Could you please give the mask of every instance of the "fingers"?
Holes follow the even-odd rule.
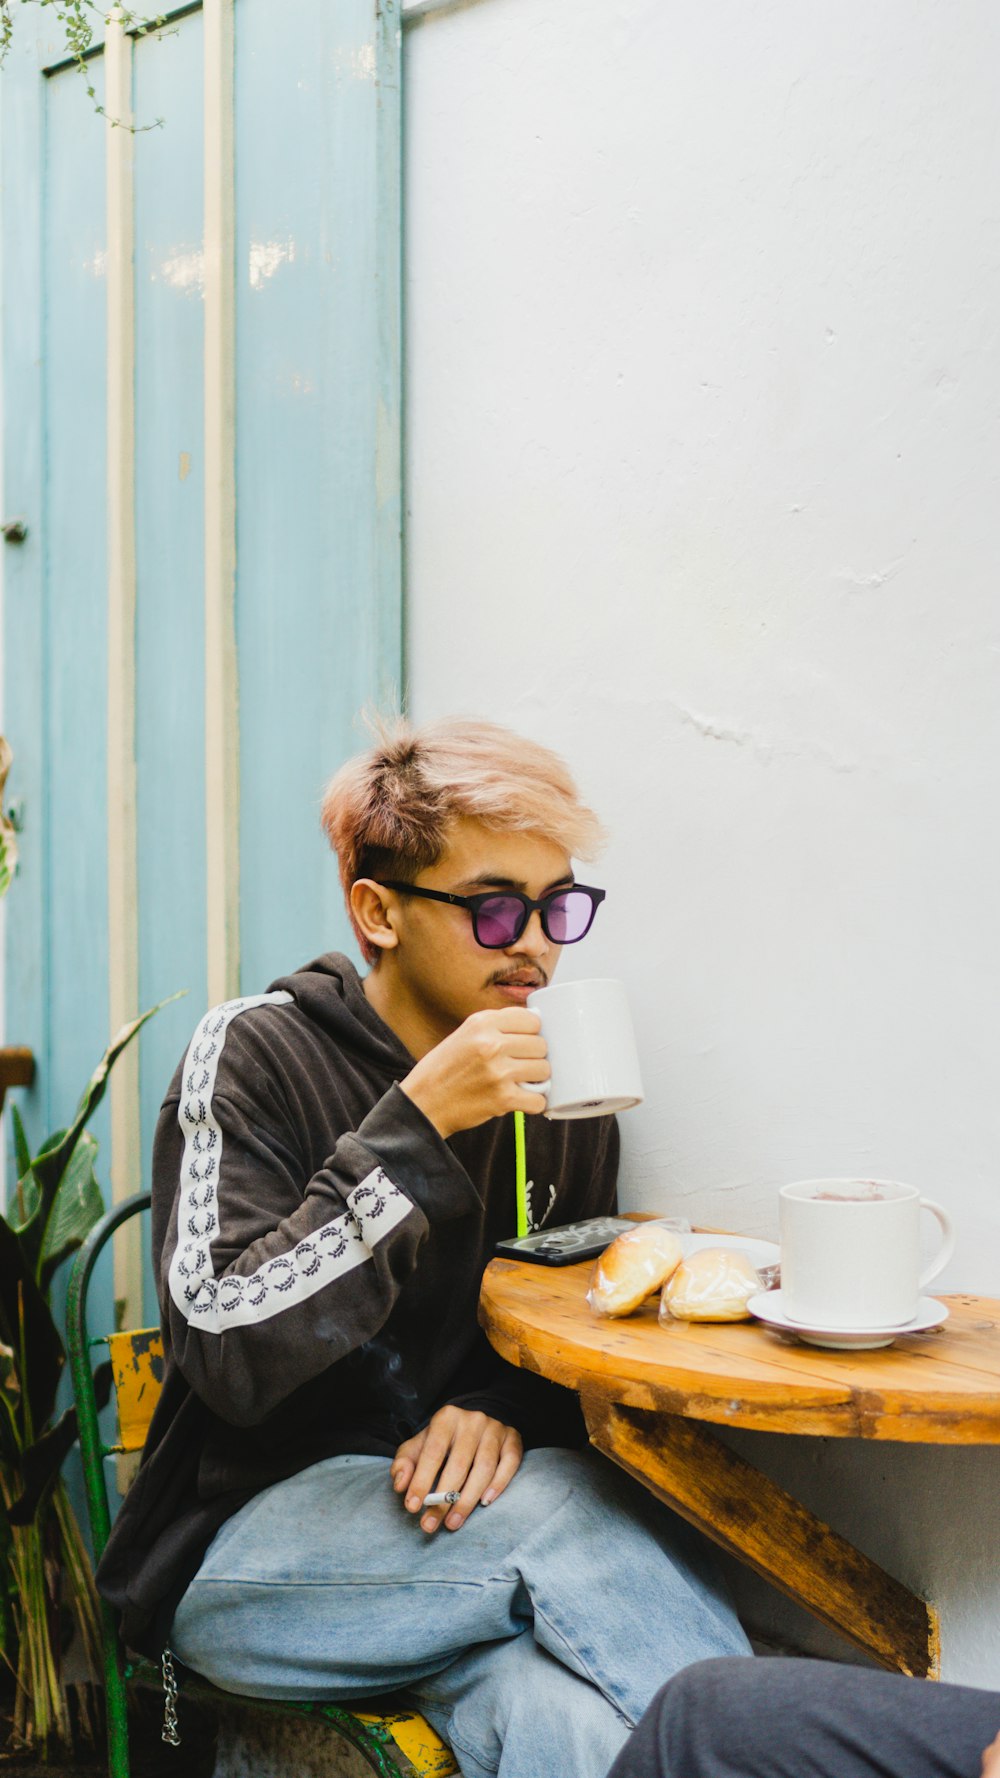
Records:
[[[415,1460],[411,1457],[401,1458],[398,1454],[390,1468],[390,1476],[394,1491],[398,1493],[404,1492],[411,1482],[415,1467]]]
[[[513,1056],[536,1059],[543,1059],[547,1057],[548,1047],[544,1039],[539,1036],[517,1035],[510,1038],[504,1045],[504,1053]]]
[[[545,1109],[544,1098],[539,1105],[537,1093],[525,1097],[525,1090],[537,1084],[540,1090],[551,1080],[551,1069],[544,1044],[540,1040],[526,1041],[504,1054],[503,1065],[512,1097],[512,1108],[533,1112]]]
[[[538,1015],[523,1007],[510,1007],[473,1013],[453,1032],[423,1056],[400,1082],[401,1088],[446,1139],[461,1130],[475,1128],[484,1121],[518,1109],[537,1114],[545,1108],[536,1095],[525,1101],[517,1083],[547,1078],[547,1047],[541,1035]]]
[[[463,1449],[456,1445],[442,1475],[442,1487],[459,1490],[459,1500],[441,1513],[448,1530],[458,1530],[491,1484],[497,1469],[506,1430],[498,1421],[486,1420],[482,1435],[469,1451],[469,1441],[463,1441]]]
[[[419,1440],[412,1440],[398,1450],[391,1468],[394,1490],[405,1493],[406,1511],[420,1515],[421,1529],[431,1535],[445,1522],[449,1530],[458,1530],[477,1504],[488,1505],[503,1492],[520,1465],[524,1447],[517,1431],[482,1413],[447,1407],[434,1416]],[[429,1492],[459,1492],[457,1503],[424,1507],[424,1499]]]
[[[448,1530],[458,1530],[477,1503],[488,1507],[503,1492],[520,1466],[523,1450],[520,1436],[513,1427],[503,1427],[495,1456],[481,1444],[466,1482],[460,1493],[460,1500],[449,1510],[445,1523]]]
[[[546,1056],[534,1057],[504,1056],[503,1064],[508,1074],[518,1079],[537,1081],[544,1081],[550,1078],[551,1068]]]
[[[446,1408],[433,1417],[427,1429],[427,1436],[406,1495],[406,1509],[414,1513],[421,1509],[425,1494],[433,1490],[443,1492],[461,1489],[471,1469],[479,1443],[492,1423],[485,1415]],[[436,1530],[448,1512],[447,1504],[425,1509],[421,1517],[421,1527],[428,1532]]]
[[[425,1428],[398,1447],[390,1468],[390,1477],[395,1493],[401,1493],[408,1488],[412,1479],[420,1453],[425,1441],[427,1429]]]
[[[526,1007],[513,1006],[499,1011],[493,1011],[477,1015],[471,1015],[473,1019],[477,1018],[494,1023],[499,1030],[509,1033],[522,1033],[535,1034],[541,1031],[541,1020],[539,1015]]]
[[[503,1064],[506,1075],[505,1091],[508,1110],[519,1110],[531,1115],[539,1115],[547,1110],[547,1100],[541,1089],[551,1080],[551,1069],[545,1054],[526,1057],[507,1054],[504,1058]],[[533,1092],[529,1089],[537,1083],[539,1091]]]
[[[504,1492],[521,1465],[523,1454],[523,1444],[520,1434],[512,1427],[505,1427],[505,1434],[498,1463],[491,1482],[482,1497],[482,1504],[489,1505]]]
[[[495,1074],[514,1071],[548,1070],[548,1046],[539,1036],[513,1034],[492,1029],[480,1036],[477,1047],[482,1066]]]
[[[545,1112],[548,1106],[548,1100],[544,1094],[527,1092],[522,1089],[512,1094],[511,1109],[518,1111],[522,1111],[527,1115],[539,1115]]]

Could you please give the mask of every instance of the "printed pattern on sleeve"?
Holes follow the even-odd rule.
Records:
[[[263,1321],[304,1300],[371,1257],[373,1248],[411,1212],[413,1205],[378,1166],[347,1194],[347,1209],[284,1253],[274,1256],[252,1274],[214,1277],[210,1245],[218,1230],[217,1190],[223,1153],[223,1133],[211,1106],[219,1062],[229,1025],[241,1012],[260,1005],[291,1003],[292,997],[287,991],[237,999],[211,1010],[199,1025],[185,1058],[178,1118],[184,1137],[178,1212],[178,1238],[169,1273],[170,1296],[186,1320],[211,1334]]]

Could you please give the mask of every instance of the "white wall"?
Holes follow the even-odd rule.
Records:
[[[429,13],[407,26],[407,538],[412,704],[418,718],[458,710],[504,720],[560,748],[614,832],[594,878],[610,890],[593,935],[563,973],[620,973],[630,985],[645,1061],[647,1104],[624,1120],[624,1201],[773,1235],[776,1183],[796,1176],[857,1171],[911,1180],[952,1207],[962,1238],[943,1286],[1000,1295],[1000,1099],[996,1087],[1000,960],[997,469],[1000,458],[999,15],[991,0],[838,1],[478,0]],[[1000,1686],[1000,1554],[982,1535],[1000,1473],[1000,1452],[921,1452],[770,1440],[763,1461],[830,1502],[834,1521],[943,1606],[946,1674]]]

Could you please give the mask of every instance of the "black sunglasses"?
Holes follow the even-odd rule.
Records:
[[[462,907],[471,913],[475,940],[482,948],[508,948],[521,937],[534,910],[539,910],[543,931],[550,942],[559,946],[577,942],[589,931],[597,908],[607,895],[604,890],[579,884],[553,891],[536,900],[516,891],[496,891],[467,896],[437,891],[401,881],[381,879],[381,885],[402,894],[411,895]]]

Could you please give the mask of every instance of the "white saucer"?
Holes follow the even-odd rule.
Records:
[[[756,1269],[778,1264],[781,1255],[778,1244],[766,1240],[730,1234],[679,1232],[678,1237],[685,1259],[694,1252],[706,1249],[718,1249],[743,1252]]]
[[[919,1297],[917,1314],[908,1322],[892,1327],[876,1329],[827,1330],[821,1327],[807,1326],[789,1319],[782,1306],[781,1288],[757,1294],[749,1300],[747,1307],[752,1315],[779,1331],[791,1333],[807,1344],[839,1350],[864,1350],[886,1347],[899,1337],[923,1332],[944,1323],[950,1312],[946,1305],[930,1297]]]

